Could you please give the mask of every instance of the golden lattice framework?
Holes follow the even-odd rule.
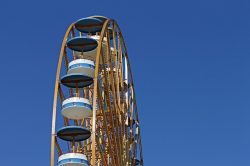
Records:
[[[100,38],[98,42],[97,53],[95,61],[95,71],[94,82],[91,86],[79,89],[67,88],[63,87],[60,82],[60,78],[67,70],[69,61],[77,58],[76,52],[69,50],[66,44],[67,40],[73,37],[83,35],[75,29],[74,22],[69,26],[63,39],[57,69],[54,96],[52,122],[51,157],[51,166],[56,165],[58,156],[69,152],[76,151],[79,153],[84,153],[92,166],[126,166],[143,165],[142,146],[140,132],[140,126],[137,108],[132,74],[124,39],[118,25],[115,20],[100,16],[97,17],[102,18],[107,21],[105,21],[99,34]],[[71,120],[63,117],[60,113],[61,104],[63,100],[74,95],[77,90],[79,94],[84,94],[84,97],[89,99],[93,109],[93,116],[91,117],[79,120]],[[70,142],[62,141],[57,138],[56,131],[59,127],[71,125],[70,124],[87,127],[91,132],[91,138],[85,141],[74,144]],[[114,49],[111,50],[111,44]]]

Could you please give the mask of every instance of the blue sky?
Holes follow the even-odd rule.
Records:
[[[55,76],[58,57],[63,36],[69,24],[77,19],[92,15],[104,15],[117,20],[123,32],[127,46],[132,67],[142,128],[143,148],[145,165],[150,166],[160,165],[167,166],[249,166],[250,162],[250,41],[250,1],[244,0],[215,0],[203,1],[193,0],[187,1],[183,0],[169,1],[164,0],[144,1],[114,1],[106,0],[78,1],[51,1],[47,0],[37,1],[16,1],[10,0],[0,2],[0,18],[1,22],[0,41],[1,58],[0,62],[1,78],[0,86],[1,98],[1,112],[0,129],[1,133],[0,146],[1,165],[15,166],[19,165],[32,166],[40,166],[49,165],[50,159],[50,149],[51,117]]]

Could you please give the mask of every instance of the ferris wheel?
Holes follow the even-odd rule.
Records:
[[[59,165],[60,166],[130,166],[143,165],[142,142],[140,132],[140,126],[136,102],[133,80],[127,52],[123,37],[119,27],[115,20],[100,16],[93,16],[82,18],[71,24],[67,30],[63,40],[58,63],[54,94],[52,121],[51,158],[51,166]]]

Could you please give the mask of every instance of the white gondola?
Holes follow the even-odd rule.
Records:
[[[61,155],[58,159],[58,166],[89,166],[89,163],[87,159],[86,155],[79,153],[68,153]]]
[[[82,53],[83,52],[75,52],[78,58],[83,57],[90,60],[94,61],[96,60],[97,48],[96,48],[93,50]],[[107,41],[106,37],[104,37],[103,42],[103,52],[105,55],[107,51],[106,49]],[[89,38],[95,39],[98,42],[100,38],[100,36],[98,35],[94,35]],[[114,49],[113,47],[110,47],[111,53],[113,55],[115,54]]]
[[[72,74],[79,73],[83,74],[92,78],[94,77],[95,65],[93,61],[85,59],[78,59],[71,61],[69,64],[68,70],[68,74]]]
[[[63,116],[68,118],[71,119],[77,120],[85,118],[92,116],[92,107],[88,99],[87,99],[80,97],[72,97],[63,101],[62,106],[62,112]]]

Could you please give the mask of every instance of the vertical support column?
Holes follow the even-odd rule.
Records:
[[[124,73],[125,77],[124,75],[125,79],[124,80],[127,85],[128,85],[128,72],[127,63],[127,59],[125,55],[124,57]],[[128,91],[126,91],[125,96],[127,107],[128,105]]]

